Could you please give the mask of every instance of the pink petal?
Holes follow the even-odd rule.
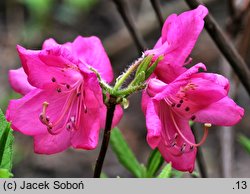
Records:
[[[77,81],[82,78],[81,74],[72,68],[65,69],[66,65],[71,63],[68,60],[64,58],[65,52],[64,54],[65,48],[64,51],[60,52],[58,47],[48,51],[52,52],[42,51],[43,52],[37,51],[28,50],[18,45],[18,51],[25,71],[28,76],[28,80],[31,85],[39,88],[43,88],[52,83],[52,79],[55,78],[56,82],[53,84],[62,83],[66,83],[70,85],[74,84]],[[44,58],[44,61],[40,60]]]
[[[46,65],[51,66],[65,68],[69,66],[76,66],[78,63],[79,59],[74,56],[71,50],[70,50],[64,45],[59,45],[59,43],[56,47],[56,45],[50,48],[47,48],[43,50],[39,53],[39,57]]]
[[[143,91],[142,94],[142,99],[141,104],[142,110],[144,114],[145,115],[146,115],[146,111],[148,103],[151,99],[149,95],[148,95],[146,91]]]
[[[186,68],[182,66],[180,66],[174,65],[167,61],[167,58],[165,61],[163,58],[163,60],[159,62],[155,71],[155,74],[158,76],[156,77],[166,83],[170,83],[171,82],[175,79],[180,75],[186,71]]]
[[[23,95],[24,95],[31,91],[34,87],[30,85],[27,79],[27,76],[24,71],[23,68],[21,68],[14,70],[10,70],[9,73],[9,81],[12,88],[17,92]]]
[[[123,115],[123,110],[121,106],[119,105],[117,105],[115,109],[114,115],[112,123],[112,128],[116,127],[120,121]],[[101,127],[102,128],[104,129],[105,127],[106,119],[106,115],[107,109],[105,105],[103,104],[100,109],[100,113]]]
[[[211,73],[200,73],[198,74],[193,74],[192,77],[193,79],[197,77],[197,78],[201,78],[205,80],[208,80],[212,82],[216,85],[217,85],[221,86],[228,94],[230,87],[229,80],[223,76],[219,74]]]
[[[165,161],[170,162],[172,163],[172,167],[176,169],[176,170],[183,171],[187,171],[191,173],[193,172],[195,165],[196,152],[197,152],[196,148],[194,148],[194,151],[189,153],[183,154],[179,156],[175,156],[171,154],[167,151],[168,149],[163,142],[160,142],[158,146],[158,148],[160,152],[165,160]]]
[[[239,122],[242,118],[244,114],[244,109],[238,106],[233,100],[226,96],[222,99],[216,102],[211,104],[207,107],[195,113],[196,118],[195,121],[203,123],[210,123],[215,125],[230,126],[234,125]]]
[[[154,78],[153,78],[149,80],[148,85],[146,90],[147,94],[151,97],[153,97],[157,94],[163,91],[167,86],[167,84],[158,79]]]
[[[87,107],[87,113],[86,113],[82,111],[81,113],[81,117],[80,128],[72,134],[71,143],[74,148],[80,148],[88,150],[95,149],[98,143],[100,127],[100,122],[99,113],[100,115],[99,109],[89,107],[87,103],[86,105]]]
[[[59,45],[53,38],[50,38],[46,40],[43,42],[42,48],[43,50],[46,49],[52,48]]]
[[[122,118],[123,114],[123,110],[121,106],[119,105],[117,105],[114,113],[114,117],[112,123],[112,128],[116,127]]]
[[[28,61],[27,57],[25,56],[29,56],[28,58],[37,58],[38,55],[40,51],[36,50],[38,51],[32,50],[27,50],[23,47],[19,45],[17,45],[16,48],[20,58],[23,68],[26,74],[28,75],[29,71],[29,68],[27,64],[27,59]]]
[[[147,106],[146,113],[146,117],[147,135],[147,141],[151,148],[154,149],[156,148],[161,140],[161,122],[157,114],[158,110],[157,111],[158,107],[154,105],[153,101],[150,99]]]
[[[81,112],[80,119],[80,127],[78,130],[74,132],[71,141],[71,143],[74,148],[80,148],[89,150],[92,149],[96,148],[97,144],[98,144],[99,132],[101,127],[100,114],[100,103],[101,103],[97,97],[96,99],[96,95],[94,91],[86,85],[85,86],[85,90],[84,105],[86,106],[86,110],[83,109]]]
[[[67,42],[63,44],[59,44],[52,38],[48,38],[50,39],[45,40],[42,46],[42,50],[50,49],[54,47],[62,46],[68,50],[68,51],[73,52],[72,49],[72,44],[71,42]]]
[[[201,68],[205,70],[206,70],[206,68],[204,64],[200,63],[198,64],[197,64],[188,69],[174,80],[174,81],[167,85],[168,86],[163,89],[165,90],[163,90],[154,96],[154,99],[160,100],[166,97],[167,96],[175,94],[180,90],[180,88],[186,85],[190,82],[190,79],[192,75],[197,73],[199,70]]]
[[[74,50],[76,56],[83,62],[84,62],[90,66],[94,67],[101,75],[104,80],[108,82],[111,82],[113,78],[113,74],[111,65],[108,57],[99,38],[98,38],[94,36],[86,38],[79,36],[78,36],[73,43],[73,52]]]
[[[26,135],[31,135],[31,136],[44,134],[48,134],[47,127],[41,123],[39,117],[42,111],[43,103],[48,101],[49,105],[47,109],[47,112],[51,120],[55,120],[60,112],[66,101],[68,93],[58,93],[54,87],[52,87],[45,90],[35,89],[30,92],[20,99],[16,100],[11,100],[7,109],[6,114],[7,119],[12,125],[13,129],[21,132]]]
[[[189,124],[188,120],[184,119],[180,117],[170,110],[170,108],[166,105],[167,104],[163,102],[159,105],[161,108],[159,111],[159,116],[161,121],[162,127],[162,137],[161,141],[158,146],[159,150],[167,162],[171,162],[173,167],[178,170],[192,172],[194,168],[195,162],[196,152],[196,148],[191,149],[190,151],[190,146],[180,135],[175,139],[175,134],[178,133],[175,125],[174,122],[176,123],[179,129],[186,139],[195,144],[195,140],[190,127]],[[182,151],[181,153],[181,147],[185,142],[186,144],[186,148],[183,153]],[[171,144],[173,140],[177,141],[175,146],[171,146]]]
[[[203,22],[204,17],[208,14],[207,8],[201,5],[194,10],[188,11],[183,13],[178,16],[172,14],[169,19],[165,21],[162,31],[162,43],[168,42],[171,46],[171,51],[167,53],[165,60],[174,66],[183,65],[187,57],[188,57],[192,50],[204,25],[204,20]]]
[[[70,138],[71,136],[69,131],[65,130],[64,130],[59,133],[60,134],[54,135],[52,135],[48,133],[34,136],[34,147],[35,153],[42,154],[53,154],[61,152],[65,150],[70,147],[71,143],[70,142]]]

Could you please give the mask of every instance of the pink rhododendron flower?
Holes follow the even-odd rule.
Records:
[[[157,147],[167,162],[172,162],[172,166],[178,170],[192,172],[194,168],[196,153],[196,147],[202,144],[206,138],[207,134],[207,129],[211,124],[228,126],[236,124],[242,118],[244,111],[241,107],[237,106],[234,101],[227,97],[229,88],[228,80],[221,75],[209,73],[198,73],[199,68],[206,70],[204,64],[198,64],[189,69],[185,68],[186,61],[193,48],[204,25],[204,18],[208,12],[207,8],[202,5],[197,8],[183,13],[178,16],[174,14],[168,17],[162,29],[162,35],[153,49],[145,52],[146,56],[153,54],[155,59],[162,55],[164,58],[158,65],[154,73],[150,78],[146,92],[143,93],[142,104],[142,108],[146,118],[146,124],[148,132],[147,136],[147,140],[152,149]],[[190,120],[203,123],[205,124],[205,130],[204,135],[200,143],[196,143],[189,125]]]
[[[227,126],[233,125],[240,121],[245,111],[241,107],[237,106],[233,100],[228,97],[229,85],[228,80],[221,75],[210,73],[198,73],[199,68],[206,70],[205,66],[202,64],[197,64],[183,73],[170,83],[167,84],[156,78],[152,78],[149,82],[148,87],[143,97],[142,105],[146,118],[146,124],[148,131],[147,140],[152,149],[157,147],[167,162],[172,162],[172,166],[178,170],[192,172],[194,168],[196,153],[196,147],[203,143],[207,134],[207,129],[211,124]],[[205,133],[200,143],[196,143],[189,124],[190,120],[197,122],[205,123]]]
[[[79,36],[72,43],[68,43],[61,45],[57,43],[53,39],[49,39],[44,42],[42,50],[27,50],[19,45],[17,47],[23,68],[9,71],[9,79],[12,86],[16,91],[24,95],[21,99],[15,100],[11,100],[6,113],[7,121],[11,121],[13,129],[34,137],[34,147],[36,153],[51,154],[60,152],[71,146],[75,148],[89,149],[93,149],[97,146],[99,133],[100,128],[104,126],[103,122],[106,112],[106,108],[102,101],[102,92],[95,74],[89,70],[89,66],[95,68],[100,74],[105,81],[109,82],[113,79],[113,75],[111,65],[107,55],[100,41],[97,37],[84,38]],[[117,106],[113,123],[115,126],[119,121],[122,114],[121,108]]]
[[[186,67],[182,67],[187,63],[186,61],[190,54],[198,38],[198,37],[204,26],[204,18],[208,13],[207,8],[201,5],[193,10],[185,12],[179,15],[173,14],[168,17],[164,24],[162,30],[162,34],[160,38],[152,50],[148,50],[144,53],[147,55],[153,54],[155,59],[162,55],[164,58],[159,63],[154,73],[156,74],[158,78],[167,83],[173,81],[177,76],[186,71]]]

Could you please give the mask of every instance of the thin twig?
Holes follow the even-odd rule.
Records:
[[[211,15],[212,14],[208,14],[208,15],[205,19],[205,27],[208,32],[222,53],[228,61],[231,66],[234,70],[237,75],[244,86],[249,95],[250,95],[250,72],[245,62],[228,39],[224,34],[222,30],[214,19]],[[202,4],[199,0],[186,0],[187,4],[193,9]]]
[[[197,147],[197,162],[201,176],[202,178],[206,178],[208,177],[206,167],[204,158],[201,147],[199,147],[201,146]],[[194,127],[194,126],[195,125],[191,126],[191,128],[194,134],[195,140],[197,143],[198,139],[198,134]]]
[[[235,16],[236,12],[234,0],[228,0],[228,6],[230,17],[233,18]]]
[[[162,27],[164,23],[164,21],[163,17],[161,13],[159,0],[150,0],[153,8],[156,14],[160,27]]]
[[[146,45],[142,37],[138,31],[135,25],[133,20],[132,15],[127,2],[125,1],[127,0],[113,0],[113,1],[116,5],[118,10],[122,17],[126,25],[134,40],[138,50],[140,56],[142,54],[140,53],[146,49]]]
[[[116,99],[111,97],[110,98],[110,99],[107,106],[106,121],[104,133],[101,147],[98,158],[96,162],[95,168],[94,171],[94,178],[100,178],[100,173],[101,175],[102,168],[106,154],[109,143],[111,130],[112,122],[116,105]]]

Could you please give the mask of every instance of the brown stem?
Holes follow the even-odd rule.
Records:
[[[102,168],[106,154],[109,143],[111,130],[112,122],[116,105],[115,100],[117,100],[111,97],[108,103],[107,107],[106,120],[104,133],[101,147],[95,167],[94,172],[94,178],[100,178],[101,173],[102,169]]]
[[[249,95],[250,95],[250,72],[245,62],[230,42],[217,23],[211,15],[212,14],[208,14],[205,19],[205,27],[206,29],[217,46],[228,61],[231,66],[239,78]],[[199,0],[186,0],[186,1],[189,6],[189,7],[193,9],[202,4]]]
[[[153,8],[156,14],[158,21],[160,25],[160,27],[162,27],[164,23],[164,20],[161,13],[159,0],[150,0]]]
[[[138,31],[135,25],[133,20],[132,15],[127,2],[125,1],[127,0],[114,0],[112,1],[116,4],[117,8],[125,23],[125,24],[127,27],[134,40],[138,50],[140,56],[142,54],[140,53],[146,49],[146,45],[142,37]]]

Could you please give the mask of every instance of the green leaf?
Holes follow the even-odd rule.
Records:
[[[128,170],[136,177],[142,177],[144,174],[144,169],[139,163],[123,137],[122,133],[121,132],[118,128],[113,128],[115,129],[112,129],[110,140],[111,147],[116,156],[122,165]]]
[[[164,162],[164,160],[160,153],[158,149],[156,149],[152,151],[148,160],[147,167],[147,177],[154,177],[154,176],[160,168]]]
[[[108,178],[107,174],[106,174],[103,172],[101,172],[100,178]]]
[[[191,174],[191,176],[195,178],[199,178],[200,176],[200,175],[197,171],[193,171]]]
[[[27,7],[31,13],[33,17],[40,18],[44,17],[45,16],[49,13],[50,9],[52,9],[53,1],[49,0],[21,0],[20,2],[24,3]]]
[[[168,163],[162,170],[160,174],[159,174],[157,178],[170,178],[172,173],[172,168],[171,163]]]
[[[0,178],[9,178],[13,177],[13,174],[11,172],[10,173],[8,169],[6,169],[0,168]]]
[[[171,177],[176,178],[180,178],[185,174],[183,172],[175,170],[172,170],[171,175]]]
[[[10,123],[7,122],[1,110],[0,111],[0,168],[5,169],[6,169],[9,171],[11,171],[12,167],[12,155],[13,151],[12,147],[14,139],[13,135],[12,130],[10,127]]]
[[[238,141],[249,154],[250,152],[250,139],[248,138],[244,135],[240,134],[238,137]]]

